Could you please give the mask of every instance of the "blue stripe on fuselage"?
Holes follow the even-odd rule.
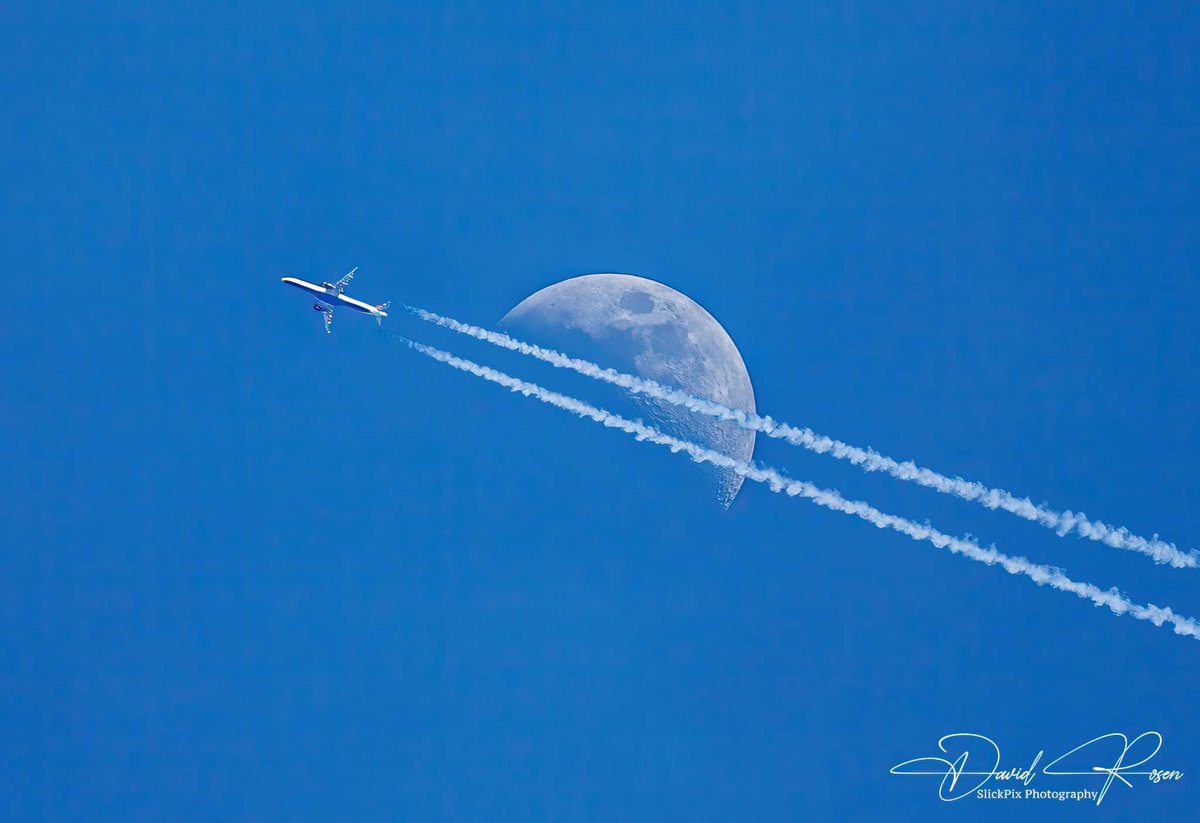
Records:
[[[344,307],[365,313],[372,313],[376,310],[372,307],[360,304],[359,301],[354,300],[343,295],[337,295],[338,302],[335,305]]]

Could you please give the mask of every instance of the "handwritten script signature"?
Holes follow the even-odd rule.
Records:
[[[974,795],[981,797],[1018,797],[1018,792],[983,789],[990,781],[1019,783],[1027,787],[1040,775],[1059,777],[1086,777],[1103,781],[1098,788],[1080,794],[1100,805],[1115,780],[1132,789],[1134,780],[1157,783],[1182,780],[1181,771],[1145,768],[1163,746],[1163,736],[1155,731],[1146,731],[1131,739],[1127,735],[1115,732],[1099,736],[1074,748],[1038,769],[1045,756],[1044,750],[1037,753],[1028,766],[1002,769],[1000,748],[990,737],[972,733],[953,733],[938,740],[938,747],[944,756],[919,757],[894,765],[889,772],[896,775],[941,777],[937,795],[942,801],[953,802]],[[969,765],[983,764],[983,768],[968,769]]]

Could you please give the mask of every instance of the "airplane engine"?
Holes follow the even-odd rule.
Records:
[[[325,311],[325,310],[324,306],[320,303],[316,303],[313,305],[313,309],[317,311]]]

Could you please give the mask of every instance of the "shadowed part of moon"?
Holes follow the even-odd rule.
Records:
[[[752,383],[739,351],[721,325],[702,307],[685,295],[656,281],[626,274],[591,274],[565,280],[534,293],[506,314],[499,325],[517,335],[624,372],[631,373],[731,407],[755,411]],[[746,462],[752,458],[755,434],[725,421],[693,414],[676,406],[633,394],[632,400],[651,417],[656,426],[675,436],[697,442]],[[744,479],[730,470],[707,467],[706,472],[713,481],[720,505],[731,505]]]

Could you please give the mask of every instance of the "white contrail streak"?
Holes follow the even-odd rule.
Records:
[[[1178,634],[1200,639],[1200,624],[1192,618],[1177,614],[1171,608],[1133,603],[1116,589],[1103,590],[1091,584],[1073,581],[1056,568],[1034,563],[1023,557],[1008,556],[991,547],[981,547],[975,540],[952,537],[929,526],[883,512],[862,501],[847,500],[834,490],[823,489],[805,481],[790,478],[774,469],[750,464],[696,444],[669,436],[638,421],[632,421],[571,397],[567,396],[384,330],[382,334],[430,358],[576,415],[631,434],[638,440],[659,444],[675,452],[686,452],[693,460],[727,468],[749,479],[765,484],[774,492],[806,498],[823,507],[855,516],[881,528],[888,528],[988,565],[998,565],[1011,574],[1029,577],[1036,583],[1074,594],[1109,609],[1117,615],[1125,614],[1161,626],[1168,622]]]
[[[1071,533],[1114,547],[1146,554],[1158,563],[1180,568],[1200,568],[1200,554],[1195,550],[1185,551],[1157,537],[1143,538],[1122,527],[1115,527],[1071,511],[1060,512],[1005,491],[961,478],[948,476],[908,461],[897,461],[868,448],[859,448],[817,433],[806,427],[797,427],[754,412],[729,407],[641,377],[624,373],[555,351],[514,339],[508,335],[452,319],[417,307],[405,306],[406,310],[418,318],[439,326],[601,381],[712,417],[732,422],[743,428],[851,463],[869,472],[880,472],[976,503],[990,509],[1000,509],[1053,530],[1061,537]]]

